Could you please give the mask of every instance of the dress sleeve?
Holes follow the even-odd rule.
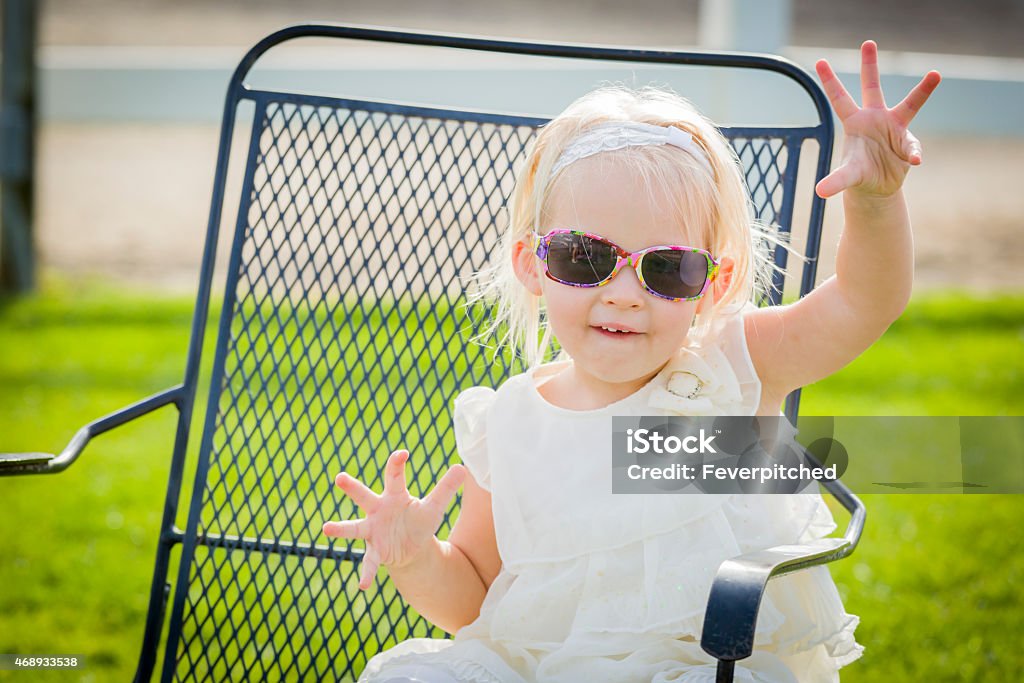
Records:
[[[745,316],[758,308],[753,302],[748,302],[735,314],[729,317],[725,322],[722,332],[722,348],[729,360],[743,396],[743,404],[751,408],[750,412],[755,413],[759,408],[762,384],[754,366],[750,355],[746,336],[744,320]]]
[[[458,454],[478,484],[487,491],[491,490],[490,468],[486,438],[486,420],[487,412],[494,399],[495,391],[487,387],[472,387],[460,393],[454,400],[453,413],[453,423]]]

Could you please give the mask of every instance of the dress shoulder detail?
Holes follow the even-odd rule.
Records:
[[[491,491],[490,476],[490,466],[486,441],[486,420],[488,410],[493,403],[496,392],[489,387],[476,386],[462,391],[453,401],[453,425],[458,455],[479,485],[487,491]]]
[[[671,414],[694,416],[723,415],[754,415],[759,408],[761,383],[753,366],[747,347],[743,316],[756,307],[749,303],[741,309],[714,321],[708,342],[700,346],[681,348],[653,381],[648,401],[649,407]]]

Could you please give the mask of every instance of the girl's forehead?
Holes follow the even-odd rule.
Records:
[[[598,155],[573,164],[565,170],[552,187],[545,206],[544,229],[563,228],[579,229],[606,237],[627,249],[636,250],[656,244],[678,244],[682,241],[692,242],[703,233],[699,221],[687,216],[686,203],[679,195],[671,196],[660,183],[643,178],[626,164],[603,162]]]

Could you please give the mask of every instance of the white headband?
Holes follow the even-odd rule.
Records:
[[[660,126],[637,122],[623,122],[601,123],[589,129],[568,144],[552,168],[551,176],[570,164],[586,157],[602,152],[618,150],[630,146],[669,144],[686,151],[709,173],[713,175],[712,167],[706,153],[693,139],[692,135],[674,126]]]

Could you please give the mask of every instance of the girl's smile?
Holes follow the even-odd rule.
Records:
[[[633,329],[628,326],[614,323],[608,324],[599,324],[591,325],[591,327],[613,338],[626,339],[632,336],[640,335],[645,333],[638,330]]]

